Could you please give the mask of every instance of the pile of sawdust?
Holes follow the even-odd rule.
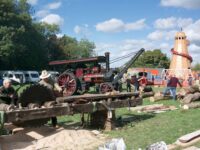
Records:
[[[11,136],[0,137],[0,141],[1,147],[2,150],[12,150],[16,149],[23,150],[53,150],[90,150],[95,149],[99,146],[104,144],[106,140],[106,137],[101,134],[96,134],[96,132],[94,132],[87,130],[79,130],[63,129],[55,130],[51,128],[45,127],[40,128],[28,129],[19,132],[15,135]]]

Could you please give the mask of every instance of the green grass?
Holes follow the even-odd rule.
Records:
[[[183,135],[194,131],[199,129],[200,125],[200,120],[199,122],[200,115],[200,111],[199,109],[195,109],[187,111],[178,110],[157,114],[150,114],[144,113],[140,114],[127,111],[128,110],[124,108],[124,109],[117,110],[117,114],[122,116],[125,117],[132,117],[132,122],[126,125],[121,129],[119,131],[115,131],[107,132],[111,137],[123,137],[127,145],[128,149],[133,149],[144,148],[148,145],[159,141],[164,141],[168,144],[175,142],[177,138]],[[163,103],[167,104],[171,104],[178,105],[177,102],[166,102],[166,101]]]
[[[141,148],[143,149],[152,143],[160,141],[164,141],[168,144],[175,142],[179,137],[183,135],[200,129],[200,109],[193,109],[185,111],[179,109],[174,111],[170,111],[163,113],[158,114],[144,113],[131,112],[126,108],[116,109],[116,116],[122,118],[121,122],[122,126],[117,129],[119,130],[108,131],[110,132],[103,132],[111,138],[117,138],[122,137],[127,145],[128,150]],[[69,128],[72,126],[74,127],[80,124],[80,114],[75,114],[77,115],[58,117],[59,125]],[[146,105],[160,103],[167,105],[173,105],[179,108],[179,102],[171,100],[166,101],[162,101],[154,103],[149,102],[148,98],[144,100],[143,105]],[[155,91],[161,91],[164,89],[163,88],[154,88]],[[30,85],[26,85],[19,89],[19,94],[26,86]],[[195,144],[195,146],[200,147],[200,142]],[[91,88],[91,93],[93,91]]]
[[[110,132],[103,132],[111,138],[117,138],[122,137],[127,145],[128,150],[141,148],[143,149],[152,143],[160,141],[164,141],[168,144],[175,142],[179,137],[186,134],[200,129],[200,109],[193,109],[185,111],[180,109],[163,113],[158,114],[144,113],[131,112],[126,108],[116,109],[116,116],[122,118],[122,127],[119,127],[118,130],[108,131]],[[59,123],[66,126],[70,124],[75,124],[80,123],[80,115],[73,115],[75,116],[63,117],[59,117]],[[179,102],[171,100],[152,103],[147,99],[145,99],[142,105],[146,105],[160,103],[167,105],[173,105],[179,108]],[[161,88],[155,88],[155,91],[159,91],[164,90]],[[197,143],[196,146],[200,147],[200,143]]]
[[[122,116],[123,126],[118,128],[118,130],[108,131],[110,132],[103,132],[111,138],[117,138],[122,137],[127,145],[127,149],[136,149],[140,148],[144,149],[147,146],[155,142],[164,141],[168,144],[175,142],[179,137],[183,135],[194,131],[200,129],[200,120],[199,122],[200,114],[200,109],[194,109],[186,111],[180,110],[180,109],[163,113],[158,114],[144,113],[138,113],[129,111],[126,107],[121,109],[117,109],[116,112],[117,118]],[[80,115],[73,115],[75,116],[61,117],[59,119],[59,124],[67,127],[70,125],[74,125],[80,124]],[[168,105],[174,105],[178,107],[179,103],[171,100],[169,101],[165,101],[159,102]],[[147,99],[144,101],[144,105],[150,104]],[[200,142],[195,145],[200,147]]]

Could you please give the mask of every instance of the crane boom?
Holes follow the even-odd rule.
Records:
[[[131,59],[123,68],[119,73],[114,79],[112,82],[112,84],[116,84],[120,78],[121,79],[123,76],[123,75],[128,69],[138,58],[145,50],[144,48],[141,48]]]

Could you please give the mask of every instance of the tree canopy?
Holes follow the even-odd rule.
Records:
[[[61,31],[57,25],[51,25],[43,23],[37,21],[32,18],[33,12],[33,8],[28,4],[26,0],[1,0],[0,3],[0,70],[21,69],[33,69],[38,70],[48,67],[48,62],[52,60],[64,59],[68,59],[92,56],[94,52],[95,44],[86,39],[78,41],[74,38],[65,35],[61,38],[59,38],[55,35]]]
[[[169,68],[170,61],[166,54],[162,53],[163,52],[159,49],[156,49],[151,51],[149,50],[144,52],[133,65],[132,67],[144,67],[144,66],[148,68]]]
[[[192,70],[196,71],[200,71],[200,64],[198,63],[196,63],[192,68]]]

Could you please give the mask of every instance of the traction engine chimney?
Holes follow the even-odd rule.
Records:
[[[105,52],[106,64],[106,71],[109,72],[110,70],[110,53],[109,52]]]

